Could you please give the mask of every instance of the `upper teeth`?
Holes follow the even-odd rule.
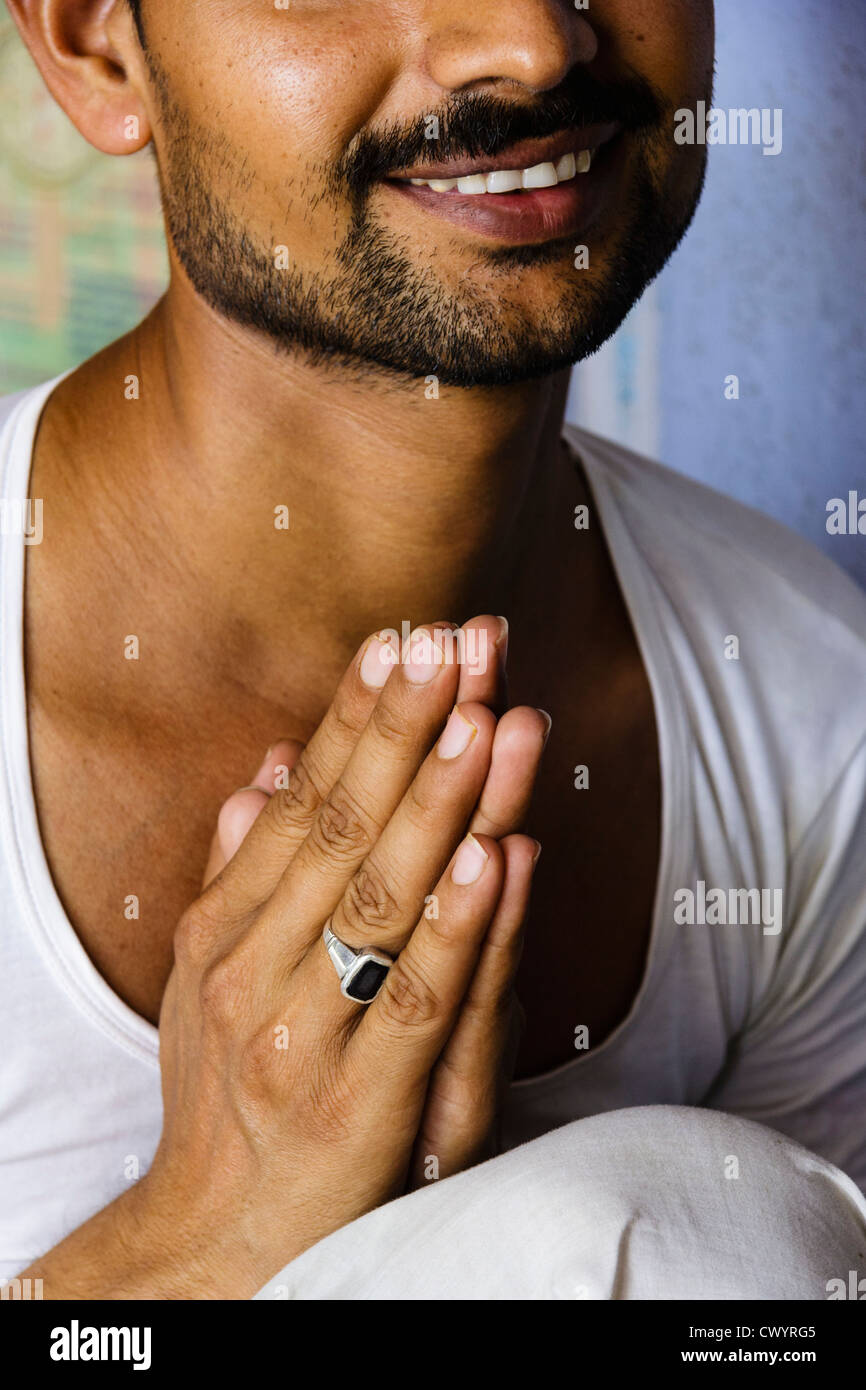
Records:
[[[560,182],[572,179],[575,175],[588,172],[591,166],[592,154],[591,150],[583,150],[576,155],[570,152],[562,156],[557,163],[545,162],[520,170],[496,170],[485,173],[475,173],[448,179],[431,179],[413,178],[407,181],[416,186],[428,186],[435,192],[446,192],[454,189],[463,194],[503,193],[523,189],[532,189],[553,186]]]

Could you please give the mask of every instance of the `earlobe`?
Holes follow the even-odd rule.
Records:
[[[133,18],[125,0],[8,0],[12,17],[51,94],[83,136],[93,146],[105,153],[118,155],[134,153],[148,144],[153,133],[146,101],[147,88],[145,63],[137,38]]]

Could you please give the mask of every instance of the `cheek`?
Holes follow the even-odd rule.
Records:
[[[323,176],[364,124],[375,120],[397,71],[396,48],[380,22],[371,38],[369,0],[344,0],[311,5],[302,1],[286,10],[262,9],[261,3],[234,6],[216,26],[200,18],[185,18],[182,32],[160,52],[197,53],[196,64],[186,58],[173,62],[167,74],[170,91],[201,137],[210,180],[237,200],[241,195],[248,216],[254,212],[267,221],[298,218],[299,205],[317,201]],[[307,205],[303,219],[310,223],[316,215]],[[333,227],[332,207],[327,214]]]
[[[666,102],[674,108],[708,95],[712,77],[714,49],[714,8],[712,0],[596,0],[592,22],[596,23],[615,54],[617,66],[625,64],[647,79]]]

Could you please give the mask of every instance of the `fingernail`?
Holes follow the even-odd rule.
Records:
[[[415,685],[423,685],[430,682],[441,668],[445,656],[436,629],[433,634],[423,629],[417,629],[409,636],[405,674],[407,681]]]
[[[359,673],[362,681],[368,688],[377,689],[384,687],[394,663],[392,650],[390,644],[376,633],[368,641],[361,658]]]
[[[443,759],[454,759],[464,752],[477,732],[477,726],[460,713],[459,707],[455,706],[451,713],[441,736],[436,746],[437,756]]]
[[[509,634],[509,624],[507,618],[501,615],[497,618],[500,624],[500,632],[495,641],[494,646],[498,653],[503,667],[507,657]]]
[[[458,848],[451,873],[452,880],[456,885],[465,886],[475,882],[480,876],[488,859],[488,855],[480,844],[470,833]]]
[[[533,868],[536,865],[540,857],[542,850],[542,844],[535,840],[535,850],[533,855],[532,864]]]
[[[546,722],[546,729],[543,738],[543,744],[546,745],[552,726],[552,718],[548,712],[539,708],[538,711],[542,716]]]
[[[259,767],[254,774],[250,785],[259,785],[267,780],[268,766],[271,755],[273,751],[273,745],[267,751]]]

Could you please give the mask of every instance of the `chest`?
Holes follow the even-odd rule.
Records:
[[[533,1075],[573,1058],[578,1028],[587,1046],[596,1046],[627,1014],[639,986],[645,962],[658,857],[658,787],[654,727],[639,719],[627,740],[588,739],[588,729],[576,725],[563,701],[554,726],[527,829],[542,842],[517,989],[526,1014],[526,1028],[518,1057],[517,1076]],[[261,737],[217,733],[201,743],[137,747],[120,743],[70,757],[68,741],[36,709],[31,711],[31,737],[41,832],[58,892],[85,950],[113,990],[138,1013],[155,1023],[172,963],[172,938],[179,916],[200,891],[201,875],[220,805],[260,757]],[[574,775],[577,765],[588,766],[588,775]]]
[[[526,1013],[526,1027],[516,1065],[516,1077],[532,1076],[573,1059],[576,1048],[596,1048],[627,1017],[642,981],[649,947],[660,838],[660,781],[653,725],[636,728],[624,746],[606,749],[602,741],[591,749],[563,719],[551,735],[543,776],[527,828],[544,845],[535,878],[516,990]]]

